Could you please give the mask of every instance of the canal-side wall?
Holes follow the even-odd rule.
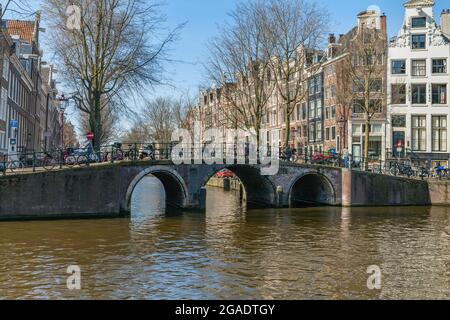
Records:
[[[376,174],[358,171],[343,170],[342,178],[343,202],[343,206],[402,206],[425,205],[438,204],[433,202],[431,195],[433,192],[430,190],[428,181],[424,181]]]
[[[99,170],[92,168],[83,168],[64,171],[54,171],[1,177],[0,182],[0,220],[40,219],[75,218],[108,217],[121,216],[120,202],[117,200],[121,198],[120,170],[112,167],[106,167],[101,170],[102,174],[98,174]]]
[[[450,206],[450,181],[444,180],[435,180],[429,182],[429,187],[431,202],[434,204],[432,205]]]

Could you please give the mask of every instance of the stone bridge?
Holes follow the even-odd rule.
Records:
[[[231,170],[240,179],[245,191],[247,208],[270,207],[292,207],[308,205],[358,206],[409,205],[430,205],[428,182],[374,174],[332,167],[281,163],[278,175],[268,176],[260,175],[260,165],[209,165],[205,164],[175,165],[169,161],[140,161],[100,165],[29,174],[22,174],[0,177],[0,219],[39,219],[125,216],[129,214],[131,198],[134,189],[141,179],[148,175],[156,176],[164,185],[167,205],[184,209],[200,210],[205,208],[206,184],[213,175],[224,168]]]

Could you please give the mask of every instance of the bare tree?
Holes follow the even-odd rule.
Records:
[[[174,104],[173,110],[176,123],[179,128],[185,129],[189,131],[193,140],[194,134],[194,126],[196,107],[195,99],[187,92],[187,93],[182,94]]]
[[[231,21],[220,30],[221,34],[210,43],[210,59],[206,66],[207,74],[214,84],[222,89],[226,118],[230,121],[230,126],[242,129],[256,136],[257,146],[259,146],[259,142],[263,119],[267,112],[268,103],[274,88],[271,78],[269,65],[270,59],[265,48],[268,39],[268,35],[263,22],[267,13],[263,1],[253,0],[238,4],[230,14]]]
[[[0,2],[0,20],[4,18],[4,17],[7,13],[14,16],[25,17],[34,15],[36,12],[32,9],[30,7],[29,2],[28,4],[26,0],[4,0]]]
[[[119,116],[117,111],[113,108],[107,106],[101,108],[100,114],[102,126],[99,139],[103,145],[112,143],[117,140],[120,135],[119,120]],[[89,116],[85,113],[80,111],[80,128],[82,133],[87,133],[91,131]]]
[[[103,108],[109,108],[119,112],[129,109],[130,100],[163,81],[163,63],[167,57],[167,50],[174,41],[183,25],[171,30],[164,29],[165,18],[160,12],[158,4],[147,0],[74,0],[69,2],[65,0],[45,0],[45,11],[51,32],[53,50],[59,62],[66,85],[72,92],[71,96],[76,102],[76,106],[88,116],[90,129],[94,134],[94,148],[98,149],[102,142],[103,131],[102,112]],[[79,8],[80,17],[75,10],[71,18],[79,19],[70,25],[66,12],[69,5]]]
[[[354,36],[345,47],[346,51],[342,61],[340,72],[348,77],[347,85],[351,83],[352,89],[345,92],[349,95],[347,99],[352,99],[353,110],[352,111],[353,117],[363,116],[365,121],[364,156],[364,168],[368,167],[370,129],[373,117],[383,113],[384,107],[385,78],[386,78],[385,64],[387,45],[386,33],[382,29],[374,28],[362,25],[358,30]]]
[[[314,61],[313,56],[321,52],[320,48],[322,44],[327,27],[328,15],[324,9],[305,0],[267,0],[267,18],[263,20],[267,34],[270,35],[266,44],[267,56],[271,56],[270,67],[278,96],[282,104],[284,119],[286,126],[286,136],[283,146],[288,147],[290,134],[290,120],[297,104],[307,99],[308,91],[304,85],[309,76],[314,75],[321,66],[321,60]]]

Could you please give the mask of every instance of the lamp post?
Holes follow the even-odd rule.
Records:
[[[62,94],[60,98],[58,98],[59,103],[59,107],[61,115],[61,150],[64,150],[64,113],[68,105],[69,101],[70,100],[63,95],[65,94]]]
[[[341,140],[342,140],[341,144],[343,145],[343,149],[345,149],[345,142],[346,140],[344,134],[345,123],[346,123],[344,116],[341,115],[338,120],[338,125],[340,129]]]

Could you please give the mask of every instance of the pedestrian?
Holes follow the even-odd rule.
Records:
[[[291,161],[292,153],[292,149],[291,151],[290,146],[287,146],[285,150],[285,153],[286,161],[289,162]]]
[[[349,153],[347,148],[346,147],[343,151],[343,155],[344,165],[345,168],[349,168]]]

